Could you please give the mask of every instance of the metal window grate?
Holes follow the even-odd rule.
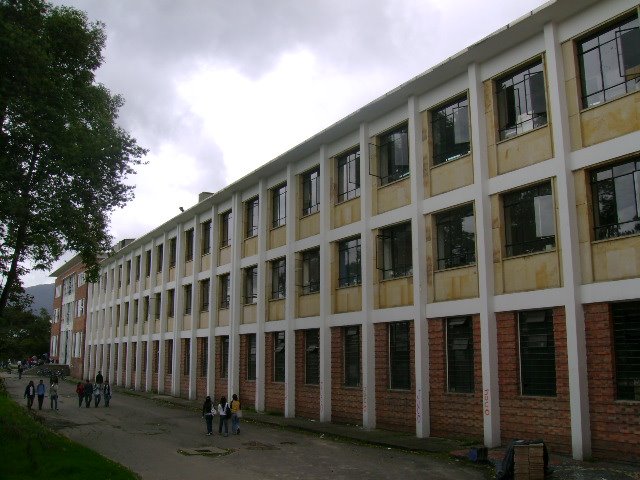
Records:
[[[474,391],[474,351],[472,321],[471,317],[457,317],[446,320],[447,364],[448,392],[456,393],[470,393]]]
[[[410,330],[408,321],[389,323],[389,352],[390,388],[407,390],[411,388],[410,367]]]
[[[273,378],[274,382],[285,382],[285,332],[274,332],[274,365]]]
[[[319,357],[320,353],[319,346],[319,329],[305,330],[305,383],[311,385],[319,385],[320,367],[320,361]]]
[[[554,330],[552,309],[519,312],[519,336],[520,358],[521,388],[522,395],[551,396],[556,396],[556,379]]]
[[[354,387],[360,386],[360,330],[359,326],[351,326],[343,328],[344,334],[344,385]]]
[[[613,303],[612,308],[616,370],[617,399],[622,400],[640,400],[640,300],[635,302]]]

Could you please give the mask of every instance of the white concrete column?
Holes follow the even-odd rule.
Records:
[[[167,325],[167,302],[166,281],[168,277],[168,256],[167,245],[168,237],[166,233],[163,236],[162,248],[163,247],[161,280],[159,293],[161,294],[160,309],[160,330],[158,338],[159,343],[158,362],[158,394],[171,393],[164,390],[164,380],[167,362],[173,361],[171,358],[166,358],[167,352],[165,342],[167,335],[166,331]],[[152,293],[158,287],[157,282],[157,246],[154,239],[152,250],[152,270],[151,274],[152,280]]]
[[[267,188],[266,180],[262,178],[259,183],[259,226],[258,249],[258,289],[257,308],[256,331],[256,361],[259,365],[261,357],[263,369],[261,376],[256,371],[255,407],[257,411],[264,411],[265,406],[264,359],[264,339],[267,305],[267,297],[269,293],[266,288],[267,268],[266,260],[267,240],[271,224],[269,214],[269,196],[270,192]],[[262,349],[257,348],[261,337],[262,339]]]
[[[565,316],[567,335],[567,350],[569,378],[570,405],[572,440],[572,454],[575,459],[582,460],[591,456],[591,438],[589,408],[587,364],[584,313],[580,296],[581,268],[579,254],[579,241],[574,179],[570,164],[570,132],[564,74],[564,64],[556,24],[549,23],[544,28],[548,87],[551,124],[554,142],[555,159],[557,164],[557,193],[559,241],[561,244],[564,299],[566,299]]]
[[[408,129],[409,157],[412,209],[411,227],[412,237],[412,249],[414,313],[415,396],[416,402],[415,407],[416,435],[421,438],[430,436],[429,391],[429,352],[428,329],[426,317],[427,288],[425,226],[425,220],[422,210],[424,195],[422,137],[422,124],[417,97],[413,96],[408,99]]]
[[[198,279],[201,268],[202,260],[201,237],[202,229],[201,214],[197,214],[195,218],[193,240],[193,249],[192,272],[190,279],[192,285],[191,312],[191,327],[189,335],[190,342],[189,363],[189,376],[188,399],[195,399],[197,396],[197,329],[199,324],[201,301],[201,285]]]
[[[183,277],[185,260],[184,223],[179,223],[176,229],[176,257],[174,291],[174,323],[172,332],[166,332],[173,336],[173,342],[172,395],[178,397],[181,393],[181,378],[183,373],[181,367],[182,351],[181,332],[183,327],[184,309],[184,292]]]
[[[285,326],[285,378],[284,413],[287,418],[295,417],[295,333],[293,327],[296,314],[296,304],[298,292],[296,285],[296,257],[295,248],[298,211],[299,206],[297,201],[298,179],[293,168],[292,164],[287,164],[287,200],[286,207],[287,227],[286,238],[287,236],[286,275]],[[273,355],[273,351],[265,352],[265,355]],[[272,372],[265,372],[265,376],[272,375]],[[266,356],[261,360],[264,364]]]
[[[89,283],[87,286],[88,291],[87,296],[87,312],[84,336],[84,344],[82,345],[83,351],[83,376],[86,377],[90,369],[90,347],[92,339],[91,336],[91,332],[95,318],[95,308],[94,301],[96,300],[94,293],[95,283]]]
[[[331,422],[331,338],[328,320],[331,313],[331,246],[327,240],[327,234],[330,230],[330,213],[333,206],[333,200],[331,196],[331,161],[327,157],[326,146],[322,145],[319,152],[320,174],[320,297],[320,314],[321,322],[319,332],[319,354],[320,358],[319,387],[319,417],[321,422]]]
[[[239,365],[239,326],[242,320],[243,296],[243,272],[240,267],[242,255],[242,248],[244,239],[243,230],[243,206],[241,194],[236,192],[233,197],[232,205],[233,213],[233,231],[231,243],[231,285],[229,339],[229,350],[227,384],[227,397],[238,391]]]
[[[211,208],[211,256],[210,279],[210,296],[208,320],[207,364],[207,395],[213,395],[214,391],[216,370],[215,367],[215,328],[218,324],[219,289],[218,284],[217,270],[219,258],[220,230],[219,212],[216,203]]]
[[[488,190],[488,179],[487,130],[484,105],[484,93],[479,64],[474,63],[468,66],[469,90],[469,106],[471,125],[471,137],[473,148],[474,188],[477,258],[476,262],[478,273],[480,312],[483,407],[484,441],[486,446],[493,447],[500,445],[500,422],[497,343],[497,328],[493,303],[494,285],[492,227],[491,205]]]
[[[361,166],[360,170],[362,226],[361,235],[362,304],[365,317],[361,327],[361,374],[362,396],[362,420],[364,428],[373,430],[376,426],[375,381],[375,346],[374,329],[372,321],[372,312],[374,303],[373,290],[373,279],[377,273],[374,263],[374,242],[370,224],[372,212],[372,197],[375,186],[369,171],[368,165],[370,152],[368,123],[361,123],[359,131],[360,153]]]

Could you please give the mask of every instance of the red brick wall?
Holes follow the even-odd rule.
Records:
[[[270,332],[265,334],[265,411],[284,414],[285,382],[273,382],[274,356],[274,337],[275,333]]]
[[[361,387],[344,387],[344,356],[343,329],[340,327],[333,327],[331,332],[331,421],[337,423],[348,423],[361,425],[363,412],[362,399],[362,391]]]
[[[240,347],[239,398],[241,402],[242,408],[255,408],[255,404],[256,384],[255,380],[247,380],[248,369],[249,349],[248,335],[240,335]]]
[[[483,438],[482,383],[480,321],[479,316],[475,315],[472,319],[474,358],[474,393],[449,393],[447,385],[447,357],[446,334],[446,318],[429,319],[429,341],[430,409],[431,435],[439,437],[465,438],[474,437]]]
[[[409,322],[410,348],[410,372],[411,390],[393,390],[389,388],[390,383],[389,374],[389,323],[378,323],[374,325],[375,345],[375,374],[376,396],[376,423],[379,428],[415,432],[415,342],[413,322]]]
[[[184,398],[188,398],[189,394],[189,373],[185,373],[187,367],[184,365],[189,363],[190,359],[190,339],[181,339],[180,366],[180,390],[179,395]]]
[[[615,362],[613,327],[610,305],[605,303],[584,305],[588,376],[589,399],[591,420],[592,452],[594,456],[601,458],[640,462],[640,402],[624,401],[616,401]]]
[[[531,439],[542,438],[557,453],[571,453],[571,431],[566,342],[566,329],[564,307],[555,307],[553,311],[554,335],[556,362],[556,397],[524,396],[520,395],[519,358],[517,312],[506,312],[496,313],[498,342],[499,384],[500,399],[501,433],[503,445],[514,439]]]
[[[228,380],[225,372],[222,378],[222,337],[215,337],[216,344],[215,355],[215,365],[211,365],[210,368],[215,368],[216,375],[215,376],[214,395],[212,396],[218,403],[222,395],[229,399],[227,390],[228,388]]]
[[[319,393],[319,385],[310,385],[305,383],[305,330],[296,330],[295,334],[295,408],[296,416],[311,419],[319,420],[319,406],[320,402]]]
[[[207,377],[202,375],[202,358],[208,354],[204,349],[205,337],[199,337],[196,342],[197,347],[196,356],[196,394],[197,398],[205,398],[207,394],[207,386],[206,381]]]

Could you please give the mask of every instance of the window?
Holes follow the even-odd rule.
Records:
[[[612,310],[616,376],[617,400],[640,400],[640,301],[635,302],[615,303],[611,305]]]
[[[638,78],[640,74],[640,34],[637,14],[607,27],[577,43],[577,51],[579,62],[582,93],[582,104],[584,108],[590,107],[613,99],[633,91],[640,89]]]
[[[361,239],[358,237],[339,242],[338,247],[339,273],[338,283],[340,287],[346,287],[361,284]]]
[[[155,302],[154,317],[156,320],[160,319],[162,297],[161,293],[157,293],[155,296]]]
[[[193,289],[192,284],[189,284],[184,286],[184,314],[187,315],[191,315],[192,309],[192,291]]]
[[[344,357],[344,386],[356,387],[360,386],[361,367],[360,342],[360,328],[357,326],[343,327]]]
[[[537,62],[501,78],[496,81],[497,99],[499,126],[499,134],[501,140],[507,139],[547,124],[547,118],[545,84],[542,61]]]
[[[281,258],[271,262],[272,283],[271,287],[271,299],[282,299],[286,297],[286,258]]]
[[[182,360],[182,365],[183,367],[182,374],[186,376],[190,374],[190,339],[183,339],[184,345],[183,343]]]
[[[471,317],[458,317],[446,319],[447,364],[448,391],[454,393],[472,393],[474,390],[474,353],[472,321]]]
[[[169,268],[174,268],[176,264],[177,256],[177,239],[174,237],[170,239],[169,244]]]
[[[124,313],[123,317],[124,319],[123,323],[125,327],[128,325],[129,315],[129,302],[125,302],[124,305]],[[118,318],[120,315],[120,308],[118,305],[117,316]]]
[[[596,170],[591,173],[591,183],[594,224],[594,236],[596,240],[617,237],[636,233],[640,233],[640,160],[634,159]]]
[[[405,321],[403,322],[389,323],[389,359],[390,389],[404,389],[406,390],[411,388],[410,369],[410,350],[409,327],[409,322]]]
[[[158,273],[162,272],[163,264],[163,245],[158,245],[156,248],[156,254],[157,252],[156,259],[156,265],[157,267],[156,272]]]
[[[136,281],[140,280],[141,272],[141,255],[137,255],[139,256],[136,256],[135,267],[135,279]]]
[[[503,199],[503,206],[505,222],[506,253],[507,257],[549,250],[555,248],[555,224],[551,182],[541,184],[504,194]]]
[[[320,172],[319,167],[317,167],[307,172],[302,175],[302,215],[308,215],[319,211],[320,197],[320,191],[319,178]]]
[[[468,265],[475,263],[475,221],[473,207],[473,203],[446,211],[435,215],[437,239],[438,270]]]
[[[118,289],[120,289],[122,285],[123,271],[123,265],[119,265],[118,268],[118,277],[117,281]]]
[[[221,214],[220,237],[220,248],[228,247],[231,243],[232,221],[232,211],[228,211]]]
[[[246,202],[245,210],[246,214],[246,229],[245,233],[247,238],[249,238],[258,235],[258,226],[259,204],[259,199],[260,198],[256,197]]]
[[[221,309],[228,309],[230,302],[230,274],[219,275],[219,286],[220,290],[219,307]]]
[[[257,302],[258,284],[257,278],[258,274],[257,266],[255,266],[244,269],[244,304],[254,304]]]
[[[175,290],[173,289],[169,289],[171,290],[167,290],[167,317],[174,317],[175,311]]]
[[[143,299],[143,321],[147,321],[149,320],[150,308],[150,297],[148,296],[144,296]]]
[[[360,196],[360,150],[359,147],[337,157],[337,177],[338,181],[337,190],[337,199],[338,203]]]
[[[137,299],[134,300],[133,312],[133,316],[134,324],[137,324],[139,319],[139,300]]]
[[[151,272],[152,258],[152,254],[151,250],[147,250],[146,252],[145,277],[149,277]]]
[[[286,224],[286,203],[287,185],[283,184],[272,189],[272,227],[276,228]]]
[[[209,337],[203,337],[199,339],[200,341],[199,362],[200,369],[199,370],[199,377],[206,377],[208,373],[208,343]]]
[[[257,357],[256,350],[256,334],[247,334],[247,346],[248,350],[247,363],[247,380],[256,380],[256,361]]]
[[[221,363],[220,367],[221,369],[220,374],[220,378],[228,378],[229,362],[229,339],[228,335],[223,337],[219,337],[221,338]]]
[[[274,365],[273,378],[274,382],[285,382],[285,332],[274,332]]]
[[[200,311],[205,312],[209,311],[209,306],[210,284],[210,279],[205,279],[200,282]]]
[[[86,276],[85,272],[79,272],[77,276],[78,280],[77,281],[77,287],[79,287],[85,284],[86,282]]]
[[[309,250],[302,253],[302,294],[304,295],[319,292],[320,288],[320,257],[319,248]]]
[[[201,242],[201,254],[202,256],[210,254],[211,248],[211,228],[212,224],[211,220],[202,223],[201,228],[202,239]]]
[[[552,310],[536,310],[536,311],[519,312],[519,336],[520,358],[521,390],[523,395],[548,396],[556,396],[556,390],[555,350],[553,319]]]
[[[127,286],[130,285],[131,275],[132,260],[128,260],[126,263],[126,275],[125,282]]]
[[[378,158],[378,175],[383,186],[390,183],[403,178],[409,175],[409,157],[408,134],[408,128],[406,124],[402,126],[379,136],[379,145],[377,146]]]
[[[320,369],[319,333],[319,329],[311,329],[304,332],[305,344],[305,384],[314,385],[319,385]]]
[[[171,373],[172,375],[173,359],[173,340],[167,340],[166,347],[167,345],[166,362],[166,374],[170,375]]]
[[[185,231],[185,262],[193,261],[194,247],[194,228]]]
[[[152,361],[153,373],[158,373],[159,369],[159,341],[154,341],[153,344],[153,357]]]
[[[405,223],[382,229],[377,238],[377,268],[382,271],[383,279],[397,278],[412,275],[412,254],[411,223]]]
[[[431,112],[431,124],[433,144],[433,165],[438,165],[463,156],[470,152],[469,120],[468,109],[468,100],[466,94],[443,106],[439,107]]]

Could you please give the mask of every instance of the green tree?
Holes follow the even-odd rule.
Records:
[[[95,71],[100,67],[105,40],[104,25],[89,22],[85,13],[69,7],[51,5],[42,0],[0,0],[0,284],[4,283],[0,300],[0,317],[13,288],[20,283],[20,268],[26,265],[45,270],[67,250],[78,251],[87,266],[90,281],[97,279],[98,255],[109,250],[112,240],[106,231],[112,210],[125,204],[133,197],[132,187],[124,183],[146,153],[128,133],[116,124],[119,109],[124,102],[95,81]]]

